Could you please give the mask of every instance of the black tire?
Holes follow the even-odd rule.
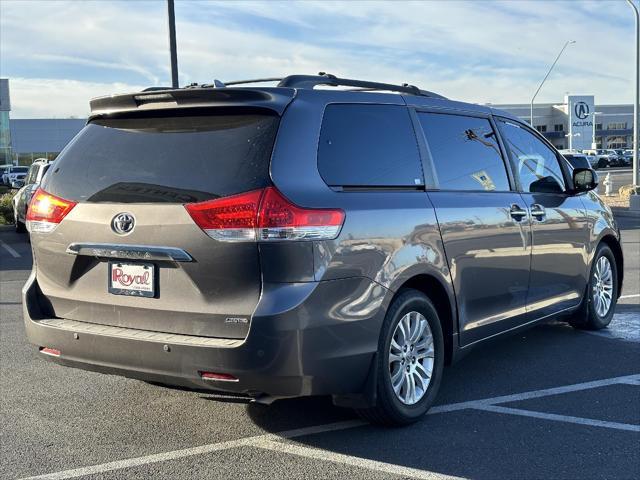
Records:
[[[444,364],[444,345],[442,327],[436,309],[430,300],[421,292],[411,289],[405,289],[396,297],[387,311],[381,331],[376,359],[376,371],[377,401],[374,407],[358,410],[359,415],[371,423],[387,426],[403,426],[417,421],[426,413],[435,400],[440,386]],[[434,351],[434,361],[432,375],[423,397],[416,403],[412,405],[407,405],[400,401],[396,395],[391,384],[388,359],[393,332],[403,316],[411,311],[415,311],[423,315],[428,323],[433,337]]]
[[[16,219],[15,222],[15,229],[17,233],[26,233],[27,231],[25,224]]]
[[[594,256],[591,267],[589,276],[589,280],[582,307],[573,317],[569,322],[575,328],[587,330],[599,330],[607,327],[611,321],[615,312],[618,296],[618,275],[615,257],[609,246],[602,242],[598,247]],[[611,304],[606,314],[601,316],[597,311],[594,295],[596,283],[595,273],[598,262],[601,257],[606,257],[611,267],[613,284]]]

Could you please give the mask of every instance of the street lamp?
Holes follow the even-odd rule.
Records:
[[[634,115],[633,151],[633,181],[636,188],[640,186],[639,151],[639,133],[640,87],[640,13],[637,6],[630,0],[626,0],[634,11],[636,32],[635,37],[635,77],[634,81],[635,87]],[[640,201],[631,199],[630,203],[630,207],[640,209]]]
[[[172,84],[172,88],[176,89],[179,88],[178,75],[177,53],[176,42],[175,16],[174,7],[174,0],[167,0],[168,19],[169,35],[170,61]]]
[[[603,114],[603,112],[595,112],[595,110],[592,114],[593,137],[592,144],[592,149],[597,149],[596,134],[596,115]]]
[[[552,71],[559,59],[562,54],[568,45],[577,43],[573,40],[569,41],[565,42],[564,46],[563,46],[555,60],[534,94],[531,100],[530,109],[530,123],[533,128],[533,107],[534,101],[537,95]]]

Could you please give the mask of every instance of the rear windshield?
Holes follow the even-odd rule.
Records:
[[[54,195],[77,202],[154,203],[160,202],[173,203],[196,202],[229,195],[264,187],[269,184],[269,164],[279,121],[279,117],[262,114],[226,114],[201,116],[182,116],[159,118],[128,118],[95,120],[86,126],[61,153],[45,180],[43,188]]]
[[[11,172],[14,173],[23,173],[28,171],[29,167],[12,167]]]
[[[586,157],[582,156],[568,155],[563,156],[567,159],[573,168],[590,168],[589,163]]]

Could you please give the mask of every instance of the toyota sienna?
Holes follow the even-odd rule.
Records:
[[[163,384],[238,393],[267,403],[280,398],[330,394],[337,405],[355,408],[368,420],[389,425],[407,424],[421,417],[434,402],[445,366],[486,340],[556,318],[582,329],[602,329],[610,323],[622,285],[623,265],[619,231],[612,214],[595,193],[596,175],[589,168],[572,168],[545,138],[517,117],[488,107],[453,101],[415,87],[319,76],[292,75],[267,88],[257,80],[144,91],[93,99],[87,124],[62,152],[32,200],[26,218],[34,253],[34,267],[23,292],[27,336],[44,357],[61,364]]]

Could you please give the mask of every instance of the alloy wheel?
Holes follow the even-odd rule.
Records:
[[[388,361],[391,384],[398,399],[406,405],[413,405],[420,401],[424,396],[427,390],[433,373],[434,363],[434,341],[432,331],[426,318],[420,312],[412,311],[403,316],[395,327],[391,341]]]
[[[601,256],[597,261],[592,280],[592,288],[594,307],[598,316],[602,318],[606,316],[611,308],[613,293],[613,273],[609,259],[605,256]]]

